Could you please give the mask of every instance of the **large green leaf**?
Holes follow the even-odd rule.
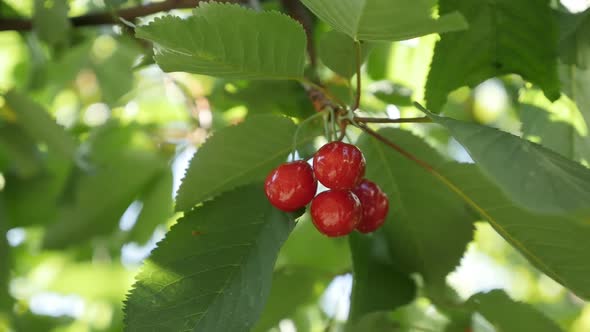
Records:
[[[327,275],[336,275],[345,273],[350,271],[351,263],[351,257],[348,244],[345,238],[329,238],[319,233],[311,221],[309,213],[305,213],[298,221],[297,226],[281,250],[277,264],[278,268],[297,268],[320,271]]]
[[[126,302],[125,310],[126,331],[249,331],[258,318],[263,308],[270,289],[273,266],[280,247],[294,226],[293,215],[280,212],[269,204],[260,185],[241,188],[223,195],[186,214],[171,230],[146,262]]]
[[[33,29],[40,39],[50,44],[54,44],[63,42],[67,40],[67,34],[71,26],[71,24],[68,18],[69,5],[67,0],[55,0],[51,1],[43,0],[34,0]]]
[[[469,20],[470,30],[445,34],[437,44],[426,86],[426,100],[430,109],[439,112],[445,103],[448,93],[463,86],[474,87],[483,81],[493,77],[511,73],[519,74],[525,79],[540,86],[550,100],[555,100],[561,96],[557,71],[557,29],[554,22],[548,0],[503,0],[482,2],[467,0],[440,0],[440,13],[459,11]]]
[[[59,220],[47,228],[44,239],[44,248],[57,249],[81,243],[95,236],[112,232],[118,224],[120,218],[127,208],[149,184],[159,174],[167,167],[167,163],[158,155],[144,151],[129,151],[124,155],[120,156],[107,165],[98,169],[92,174],[88,174],[79,179],[75,187],[73,202],[64,208]]]
[[[530,210],[550,214],[584,214],[590,212],[590,169],[583,166],[535,143],[530,142],[497,129],[438,116],[428,113],[433,120],[449,129],[452,135],[464,146],[481,170],[503,190],[511,200]]]
[[[270,115],[250,116],[246,121],[239,125],[222,129],[207,140],[199,149],[191,161],[182,184],[178,192],[176,210],[188,210],[198,203],[222,192],[241,185],[264,179],[268,172],[286,160],[287,155],[292,151],[293,138],[296,128],[292,121],[285,117]],[[300,138],[298,143],[302,144],[309,142],[310,138]]]
[[[330,280],[329,275],[321,271],[302,268],[282,268],[274,272],[272,286],[268,300],[260,318],[251,332],[266,332],[273,327],[278,325],[280,321],[289,317],[295,314],[297,309],[318,299],[322,294],[322,292]]]
[[[437,19],[432,17],[433,0],[416,0],[412,1],[402,0],[301,0],[305,5],[315,14],[334,28],[345,33],[356,40],[392,41],[409,39],[433,33],[439,33],[458,30],[467,28],[467,24],[462,16],[456,12],[443,15]]]
[[[329,31],[323,36],[319,45],[319,54],[322,61],[331,70],[345,78],[349,79],[355,75],[357,66],[357,51],[355,41],[350,37],[338,31]],[[360,47],[361,64],[362,64],[370,52],[372,46],[371,44],[363,43]]]
[[[157,44],[155,60],[164,71],[182,71],[221,77],[255,79],[302,79],[305,60],[306,36],[300,24],[286,16],[277,12],[257,12],[237,5],[214,3],[202,3],[194,10],[193,15],[185,19],[169,16],[158,18],[149,24],[136,29],[137,37],[152,41]]]
[[[446,275],[458,265],[467,244],[472,238],[473,229],[472,216],[465,204],[447,188],[424,170],[396,153],[380,142],[366,135],[362,135],[357,144],[363,152],[367,161],[366,177],[375,182],[387,193],[390,203],[390,211],[384,227],[389,237],[393,260],[403,272],[420,272],[427,282],[439,285],[444,282]],[[390,128],[380,130],[379,133],[407,149],[417,156],[435,165],[445,162],[436,152],[420,139],[405,131]]]
[[[537,268],[578,295],[586,299],[590,299],[590,262],[587,257],[590,250],[590,225],[565,217],[558,217],[538,214],[519,207],[512,201],[474,165],[466,165],[450,164],[439,170],[461,193],[461,196],[502,236]]]
[[[10,91],[5,96],[8,107],[12,109],[16,115],[17,122],[27,133],[32,138],[38,141],[46,144],[50,152],[56,153],[65,158],[70,159],[74,157],[74,153],[76,148],[76,144],[72,137],[67,133],[63,127],[59,126],[43,108],[43,107],[28,98],[24,95],[15,91]]]
[[[128,235],[128,240],[144,244],[150,239],[158,225],[163,224],[172,216],[173,208],[173,198],[172,194],[173,186],[173,177],[171,169],[167,168],[157,176],[140,198],[143,205],[135,224]]]
[[[372,235],[365,235],[358,233],[353,233],[349,238],[353,260],[353,273],[354,279],[351,297],[349,320],[353,324],[363,316],[372,312],[385,311],[392,311],[398,307],[412,302],[416,294],[416,284],[409,274],[399,271],[396,267],[396,263],[391,258],[385,232],[378,231]]]
[[[487,293],[479,293],[472,296],[468,302],[476,310],[499,331],[506,332],[520,332],[524,331],[547,332],[561,332],[562,330],[557,324],[531,306],[525,303],[512,300],[504,291],[499,290],[495,290]]]

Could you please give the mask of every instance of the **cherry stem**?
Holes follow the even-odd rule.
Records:
[[[377,118],[363,117],[359,117],[355,116],[354,119],[356,122],[367,123],[431,123],[432,121],[430,118],[426,117],[398,118],[396,119],[384,118]]]
[[[352,108],[353,111],[359,108],[360,104],[362,83],[361,76],[361,45],[359,41],[355,41],[356,59],[356,79],[357,85],[356,96],[355,100],[354,105]]]

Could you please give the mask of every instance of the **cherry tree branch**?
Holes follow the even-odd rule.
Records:
[[[426,117],[422,117],[400,118],[395,119],[385,118],[381,118],[361,117],[354,117],[355,122],[368,123],[429,123],[433,121],[430,118]]]
[[[175,9],[184,9],[193,8],[202,2],[208,2],[205,0],[166,0],[166,1],[150,3],[143,5],[121,9],[117,11],[109,11],[92,13],[70,18],[71,25],[75,27],[118,24],[121,23],[119,17],[128,21],[132,21],[137,18]],[[0,31],[30,31],[33,27],[32,19],[13,18],[0,18]],[[228,2],[239,3],[245,1],[239,0],[215,0],[219,2]]]

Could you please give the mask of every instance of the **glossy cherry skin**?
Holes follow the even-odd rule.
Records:
[[[317,189],[317,182],[313,174],[311,166],[304,161],[293,161],[295,162],[284,163],[269,173],[265,181],[265,192],[268,199],[272,205],[281,210],[289,212],[294,211],[307,205],[313,198]]]
[[[332,142],[325,145],[318,150],[314,156],[313,167],[315,176],[318,181],[328,188],[340,190],[350,190],[357,186],[363,178],[365,171],[365,160],[363,154],[356,146],[340,142]]]
[[[389,203],[387,195],[382,191],[380,187],[373,182],[365,179],[352,191],[358,197],[361,202],[363,214],[361,221],[356,228],[359,232],[368,233],[375,231],[385,222],[389,208]]]
[[[312,222],[321,233],[330,237],[344,236],[352,232],[361,220],[362,214],[362,209],[360,201],[351,191],[337,190],[329,190],[319,194],[312,200],[311,207],[311,212]]]

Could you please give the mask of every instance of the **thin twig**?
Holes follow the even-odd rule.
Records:
[[[120,24],[121,22],[119,17],[127,21],[132,21],[137,18],[175,9],[183,9],[194,8],[202,2],[206,2],[208,0],[166,0],[166,1],[150,3],[143,5],[121,9],[115,12],[107,11],[87,14],[70,18],[71,25],[75,27]],[[33,24],[31,19],[13,18],[0,18],[0,31],[27,31],[33,29]],[[228,2],[239,3],[244,1],[238,0],[215,0],[219,2]]]
[[[355,100],[354,105],[352,108],[353,111],[359,108],[360,104],[362,83],[361,76],[361,46],[359,41],[355,41],[356,59],[356,77],[357,87],[356,96]]]
[[[398,118],[397,119],[383,118],[359,117],[358,117],[354,117],[355,122],[370,123],[431,123],[432,121],[430,118],[426,117]]]

